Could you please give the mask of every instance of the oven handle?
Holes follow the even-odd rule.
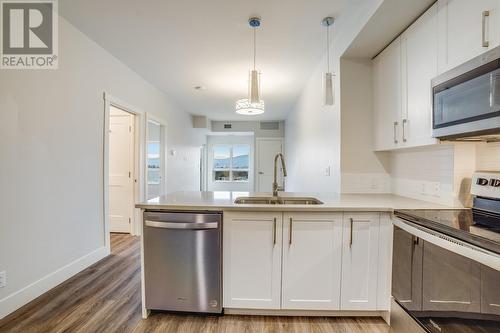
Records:
[[[218,222],[196,223],[189,223],[167,222],[169,221],[161,222],[155,221],[145,220],[145,226],[156,228],[171,229],[195,230],[199,230],[218,229]]]

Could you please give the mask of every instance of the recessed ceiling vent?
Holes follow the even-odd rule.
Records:
[[[232,124],[228,123],[227,123],[225,124],[224,125],[224,129],[231,129],[232,128]]]
[[[279,130],[279,122],[277,121],[271,121],[269,122],[260,122],[260,129],[263,130]]]

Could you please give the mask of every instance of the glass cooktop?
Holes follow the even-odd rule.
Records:
[[[464,209],[460,210],[396,210],[395,215],[402,219],[445,234],[491,251],[500,254],[500,215],[487,211],[475,209]]]

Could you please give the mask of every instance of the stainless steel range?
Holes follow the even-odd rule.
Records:
[[[465,210],[403,210],[395,212],[393,263],[391,323],[394,332],[430,332],[434,333],[459,332],[500,332],[500,173],[479,172],[474,175],[471,192],[474,196],[474,208]]]

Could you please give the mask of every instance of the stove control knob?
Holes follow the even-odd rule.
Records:
[[[490,178],[490,186],[495,187],[500,187],[500,179],[496,179],[492,178],[491,180]]]
[[[488,185],[489,182],[488,179],[484,178],[479,178],[476,180],[476,184],[481,186],[485,186]]]

